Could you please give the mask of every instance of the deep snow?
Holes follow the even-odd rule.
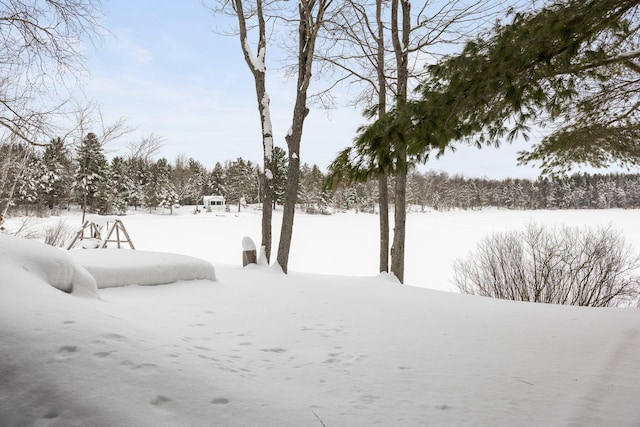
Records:
[[[440,425],[589,425],[632,426],[640,424],[640,369],[640,309],[594,309],[501,301],[400,285],[388,276],[370,277],[352,277],[370,251],[370,236],[361,233],[378,221],[373,215],[298,216],[289,276],[269,267],[240,267],[243,235],[259,236],[259,216],[137,215],[123,218],[137,249],[164,252],[162,262],[177,271],[189,271],[193,255],[215,264],[215,280],[188,280],[160,286],[128,286],[94,290],[96,298],[79,297],[49,286],[61,265],[65,271],[100,269],[101,280],[113,276],[126,283],[140,281],[140,270],[120,268],[112,256],[135,256],[128,250],[61,251],[57,263],[49,263],[52,248],[0,236],[0,426],[150,426],[275,425],[279,426]],[[408,272],[424,284],[432,284],[449,273],[452,252],[464,257],[484,231],[520,227],[532,216],[544,223],[613,223],[638,248],[637,211],[592,211],[552,213],[497,212],[410,214],[410,241],[418,238],[420,251],[408,244]],[[340,276],[299,273],[305,265]],[[74,273],[65,273],[66,290],[73,288]],[[429,242],[439,243],[432,252]]]

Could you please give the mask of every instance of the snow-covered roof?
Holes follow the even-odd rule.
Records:
[[[225,199],[223,196],[219,195],[210,195],[206,196],[203,196],[203,201],[218,200],[224,201]]]

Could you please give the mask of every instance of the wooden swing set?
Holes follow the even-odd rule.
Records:
[[[102,238],[102,232],[103,226],[90,221],[85,221],[82,227],[68,246],[67,250],[71,250],[79,240],[84,248],[107,248],[109,243],[116,243],[119,250],[124,243],[128,243],[131,249],[135,250],[133,243],[121,220],[116,219],[111,221],[106,221],[106,237]]]

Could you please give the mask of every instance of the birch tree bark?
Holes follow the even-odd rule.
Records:
[[[245,60],[254,78],[257,101],[260,118],[262,135],[264,176],[262,192],[262,241],[261,245],[264,249],[267,262],[270,261],[272,242],[272,215],[274,191],[273,136],[270,108],[270,99],[266,89],[266,67],[265,62],[267,46],[266,29],[262,0],[256,0],[256,7],[255,14],[257,21],[258,40],[257,49],[257,56],[253,55],[250,44],[248,40],[247,27],[242,0],[234,0],[234,7],[239,25],[241,46]]]

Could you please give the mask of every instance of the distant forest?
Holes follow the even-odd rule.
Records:
[[[204,195],[223,195],[232,211],[241,205],[261,203],[260,188],[264,173],[258,164],[241,158],[216,164],[209,170],[198,160],[180,155],[172,164],[165,158],[154,160],[140,155],[118,156],[108,160],[100,145],[90,133],[75,149],[69,149],[62,140],[55,140],[45,148],[15,145],[0,145],[0,212],[9,211],[40,214],[55,210],[67,209],[71,204],[85,207],[88,212],[107,214],[124,214],[129,208],[154,210],[161,208],[171,209],[179,205],[201,205]],[[441,172],[412,170],[407,176],[407,202],[412,210],[434,209],[444,211],[454,209],[480,209],[490,207],[513,209],[577,209],[640,208],[640,174],[579,174],[553,178],[492,180],[480,178],[470,179]],[[304,164],[301,168],[301,177],[298,198],[301,209],[312,214],[337,210],[376,211],[378,186],[376,181],[328,189],[325,185],[325,175],[318,166]],[[286,185],[286,153],[276,146],[276,167],[274,172],[275,200],[278,204],[283,202]],[[393,177],[389,182],[390,200],[393,200]]]

